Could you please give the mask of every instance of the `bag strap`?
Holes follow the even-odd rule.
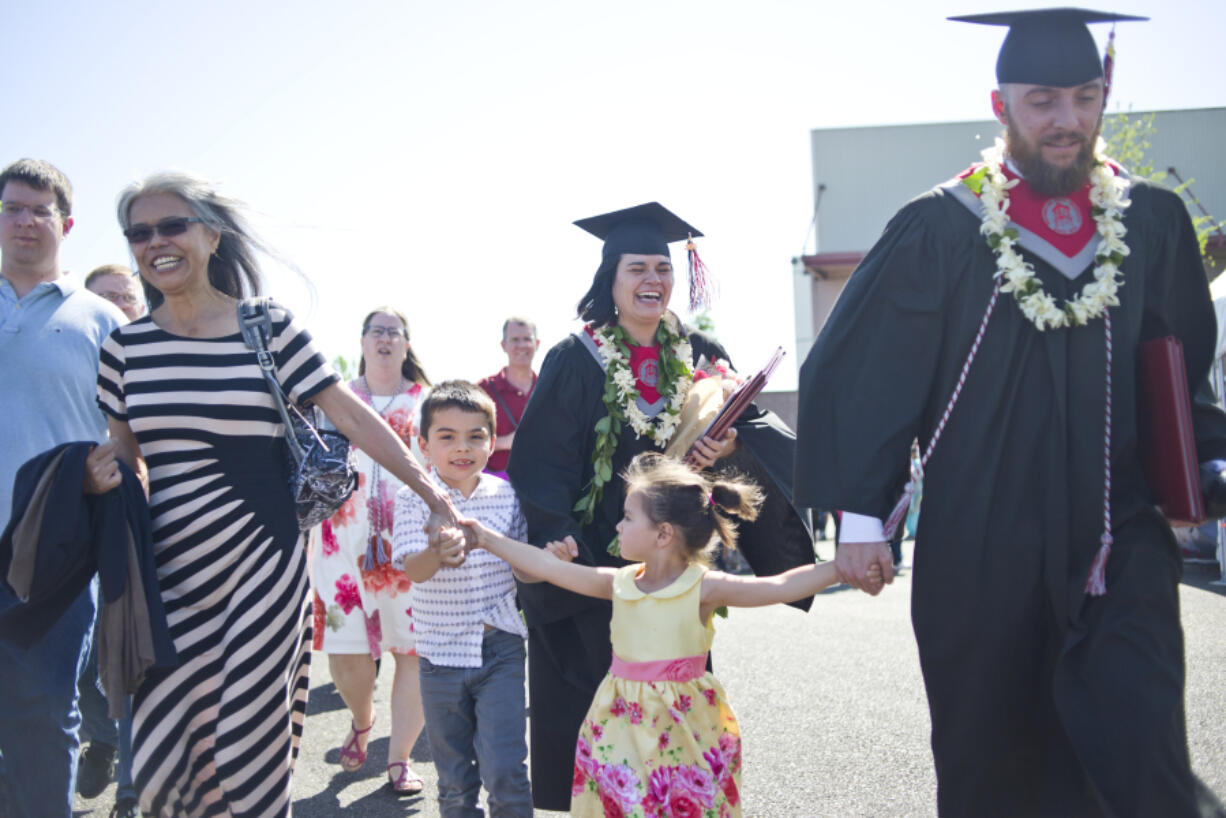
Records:
[[[513,432],[518,429],[519,419],[516,419],[510,408],[501,395],[499,390],[495,387],[493,390],[494,396],[512,423],[513,428]]]
[[[286,442],[296,463],[300,465],[305,458],[305,452],[293,432],[293,427],[287,406],[288,402],[283,390],[275,375],[275,359],[267,346],[273,335],[272,322],[267,297],[254,297],[239,300],[237,307],[238,322],[244,341],[256,354],[257,362],[284,425]]]

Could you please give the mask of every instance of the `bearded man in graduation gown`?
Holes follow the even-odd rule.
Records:
[[[1178,600],[1180,556],[1167,522],[1155,508],[1138,451],[1138,346],[1149,339],[1173,334],[1182,342],[1191,386],[1205,382],[1218,333],[1195,234],[1181,200],[1098,155],[1096,144],[1106,97],[1104,69],[1085,23],[1125,18],[1065,9],[962,19],[1011,26],[998,60],[994,112],[1007,130],[1002,149],[985,151],[984,160],[903,207],[853,274],[801,370],[796,495],[800,505],[845,510],[836,561],[844,580],[860,588],[871,562],[893,576],[883,525],[903,491],[912,439],[924,448],[940,434],[924,469],[924,501],[914,556],[912,615],[930,707],[941,816],[1222,816],[1223,806],[1190,771],[1185,731],[1183,643]],[[1205,463],[1226,456],[1226,416],[1203,401],[1192,411],[1199,459]]]

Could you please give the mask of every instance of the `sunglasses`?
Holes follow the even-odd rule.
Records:
[[[142,223],[132,225],[122,232],[130,244],[142,244],[151,240],[155,233],[164,238],[171,238],[185,233],[191,223],[202,223],[204,219],[192,217],[172,217],[161,220],[154,225]]]

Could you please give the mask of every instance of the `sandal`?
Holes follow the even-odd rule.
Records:
[[[348,772],[355,772],[361,769],[366,761],[367,755],[365,748],[359,745],[359,738],[370,731],[376,721],[372,718],[371,724],[366,728],[358,730],[351,719],[351,728],[345,742],[341,747],[339,751],[340,758],[339,763],[342,769]]]
[[[424,780],[410,768],[408,760],[389,763],[386,768],[390,787],[395,794],[404,796],[417,794],[423,791],[425,784]],[[393,768],[400,767],[399,774],[393,774]]]

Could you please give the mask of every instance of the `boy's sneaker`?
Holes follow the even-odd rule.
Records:
[[[81,753],[78,761],[77,792],[87,799],[95,798],[104,791],[113,779],[115,771],[117,752],[117,747],[98,741],[91,741]]]
[[[110,814],[110,818],[142,818],[142,814],[137,800],[132,798],[125,798],[116,802]]]

